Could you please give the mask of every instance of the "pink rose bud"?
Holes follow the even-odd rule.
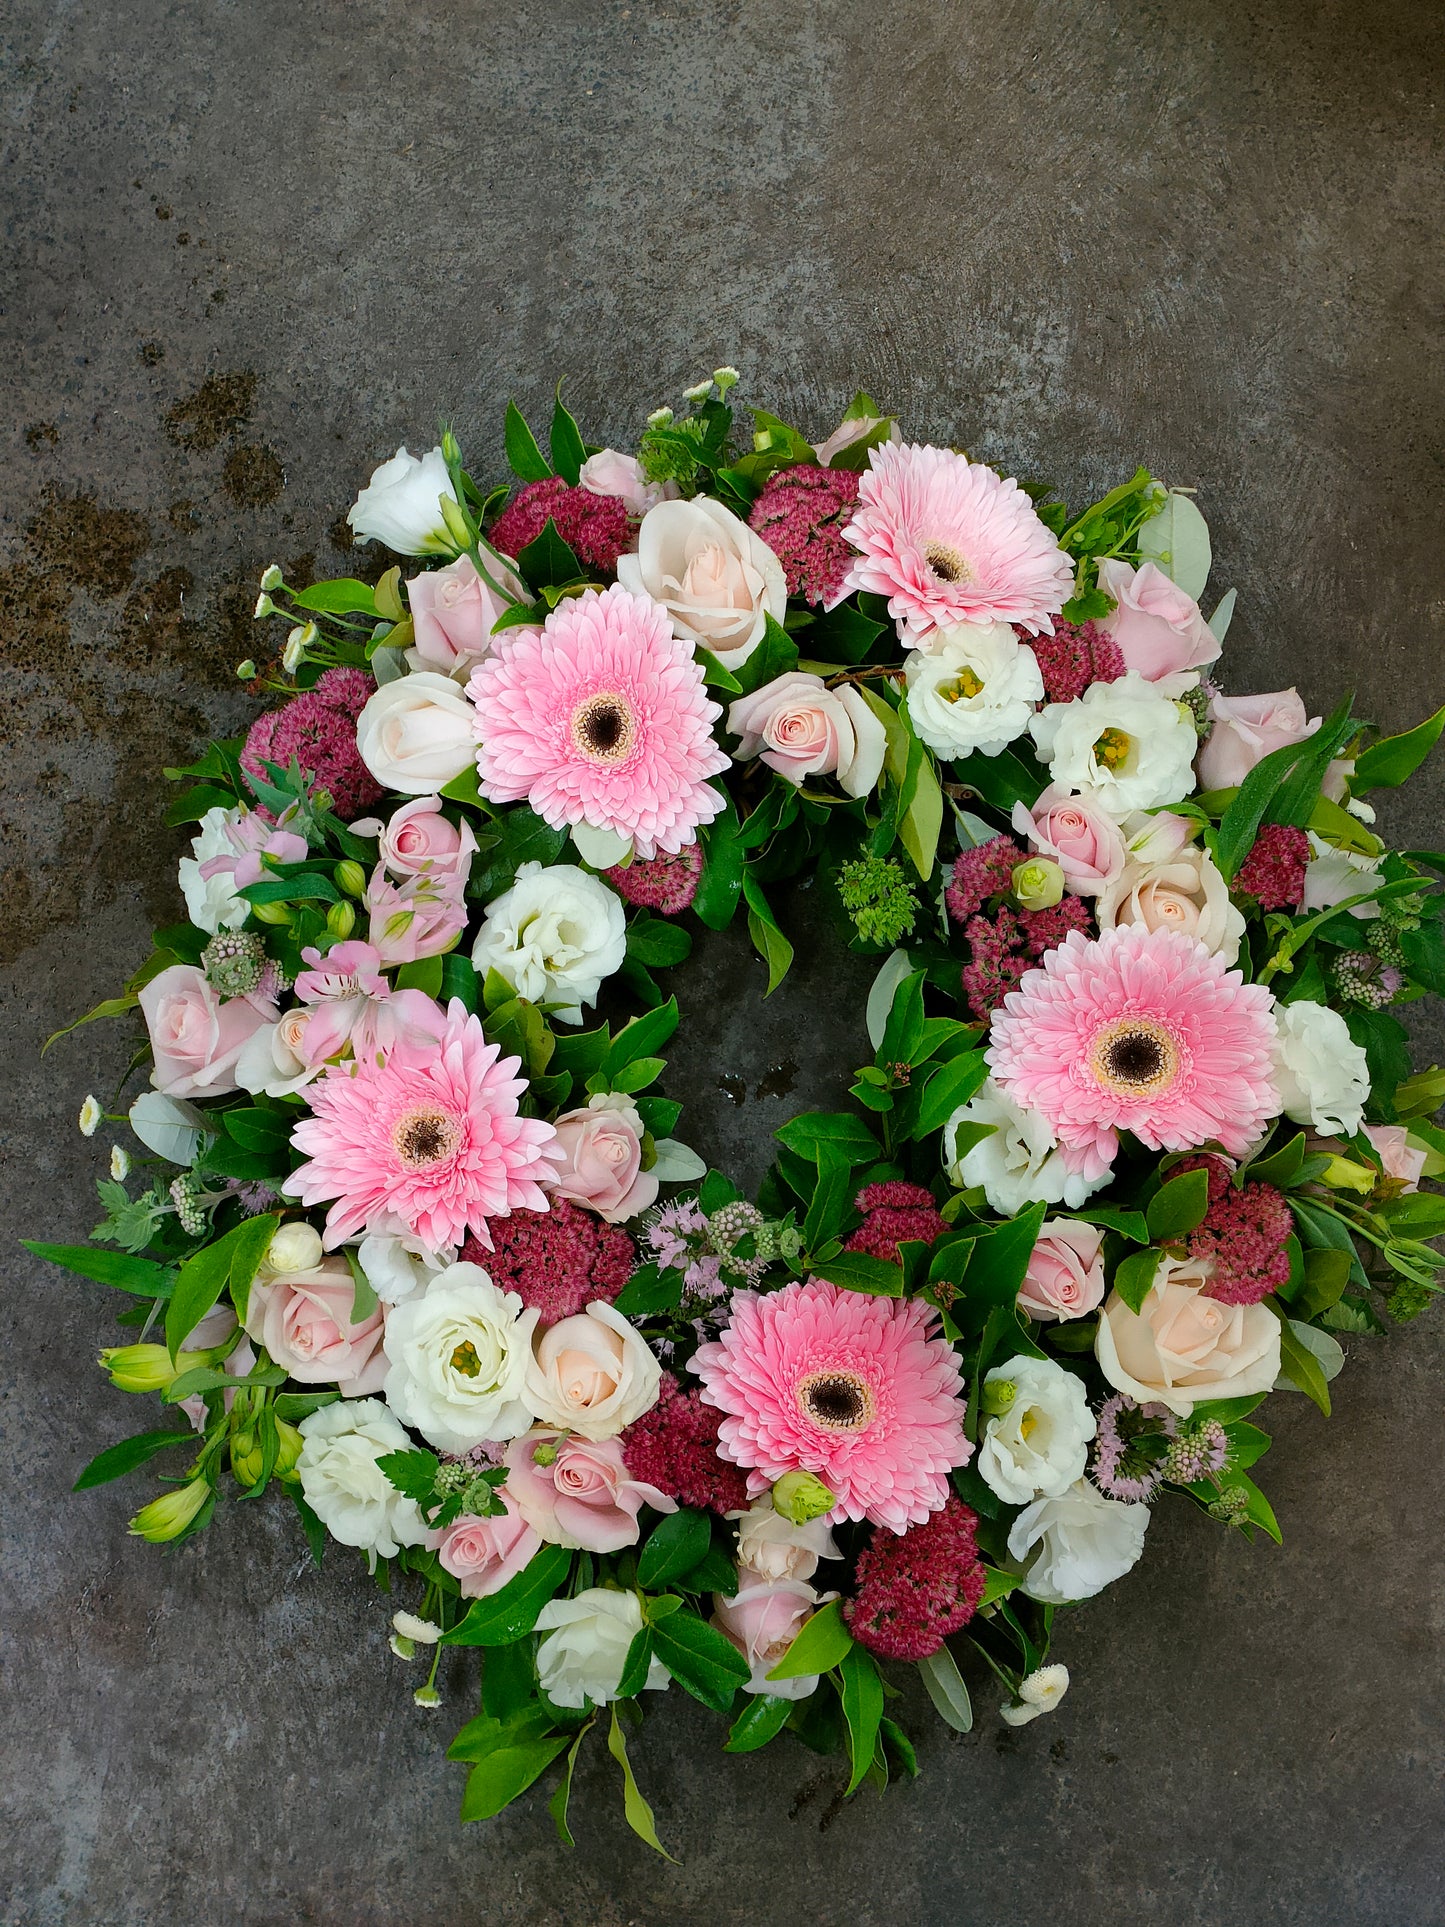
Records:
[[[767,1672],[783,1658],[806,1620],[837,1593],[818,1594],[811,1584],[799,1579],[767,1579],[740,1569],[738,1591],[731,1597],[714,1594],[713,1624],[726,1635],[753,1669],[746,1690],[786,1698],[804,1697],[816,1687],[816,1675],[774,1681],[766,1679]]]
[[[1038,1321],[1065,1321],[1083,1317],[1101,1305],[1107,1288],[1101,1254],[1104,1231],[1086,1223],[1065,1219],[1045,1221],[1035,1245],[1017,1301],[1019,1309]]]
[[[634,1105],[624,1095],[604,1094],[593,1097],[586,1108],[569,1111],[556,1119],[554,1130],[566,1161],[546,1186],[553,1194],[592,1209],[609,1222],[622,1223],[655,1202],[659,1188],[658,1180],[642,1170],[642,1120]]]
[[[225,1095],[240,1088],[234,1071],[242,1050],[254,1033],[278,1020],[277,1005],[258,994],[222,1000],[200,969],[185,964],[166,968],[141,989],[138,1000],[148,1028],[154,1060],[151,1084],[167,1095],[179,1098]]]
[[[731,704],[727,727],[740,738],[739,755],[744,760],[760,754],[763,761],[794,784],[800,785],[810,776],[834,773],[845,791],[856,798],[869,794],[880,776],[887,744],[884,728],[855,687],[846,684],[830,691],[818,675],[792,670]]]
[[[629,516],[638,520],[660,501],[678,498],[679,491],[676,482],[650,482],[636,457],[609,449],[602,449],[588,457],[579,473],[579,485],[596,495],[621,499]]]
[[[645,1504],[662,1513],[676,1511],[676,1502],[657,1488],[629,1477],[617,1437],[593,1441],[566,1433],[533,1431],[510,1443],[504,1455],[508,1471],[507,1492],[521,1515],[544,1542],[599,1553],[611,1553],[636,1543],[641,1534],[639,1514]]]
[[[389,1365],[382,1348],[384,1315],[380,1307],[359,1323],[351,1321],[356,1283],[346,1260],[333,1256],[311,1269],[256,1277],[247,1302],[246,1330],[291,1377],[302,1383],[336,1385],[344,1397],[370,1396],[380,1391]]]
[[[1083,797],[1069,796],[1052,786],[1042,793],[1031,812],[1021,801],[1014,806],[1013,827],[1039,855],[1053,859],[1062,868],[1066,888],[1075,895],[1094,895],[1119,877],[1127,860],[1124,838],[1116,820],[1099,805]]]
[[[1261,759],[1275,750],[1303,741],[1320,727],[1320,718],[1308,719],[1303,703],[1294,687],[1283,691],[1235,698],[1217,694],[1210,703],[1209,715],[1214,727],[1197,754],[1196,768],[1202,788],[1208,791],[1237,787]]]
[[[1398,1181],[1406,1192],[1416,1190],[1426,1162],[1426,1150],[1410,1141],[1408,1130],[1400,1125],[1378,1125],[1366,1123],[1363,1127],[1365,1134],[1380,1157],[1385,1177]]]
[[[425,873],[454,880],[464,887],[477,846],[470,824],[453,822],[444,815],[440,795],[418,797],[398,808],[386,824],[372,817],[351,826],[358,835],[379,835],[378,855],[394,876],[411,877]]]
[[[440,1565],[459,1582],[461,1595],[471,1598],[485,1597],[497,1591],[524,1569],[543,1543],[537,1533],[523,1518],[512,1496],[504,1486],[498,1495],[506,1511],[485,1517],[461,1514],[445,1532],[437,1549]]]
[[[1176,672],[1201,668],[1218,658],[1222,646],[1205,621],[1196,602],[1151,561],[1137,571],[1124,560],[1105,559],[1099,563],[1099,586],[1116,601],[1116,608],[1098,625],[1112,638],[1123,656],[1126,670],[1134,670],[1151,683]]]
[[[424,572],[407,580],[408,598],[416,642],[407,657],[413,669],[432,670],[448,676],[462,677],[490,651],[493,625],[510,605],[481,578],[469,555],[462,555],[446,567]],[[490,573],[505,587],[524,599],[525,591],[515,577],[489,562]]]

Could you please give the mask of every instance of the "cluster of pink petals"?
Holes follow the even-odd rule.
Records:
[[[605,878],[624,900],[664,915],[678,915],[692,904],[696,896],[703,868],[703,853],[700,845],[693,841],[674,854],[667,853],[610,868],[604,872]]]
[[[724,1414],[719,1430],[721,1452],[750,1471],[749,1490],[760,1491],[794,1469],[813,1472],[837,1495],[832,1521],[865,1518],[900,1532],[940,1508],[948,1494],[947,1473],[968,1460],[973,1449],[965,1435],[961,1369],[954,1347],[930,1333],[937,1313],[921,1300],[897,1300],[843,1290],[828,1282],[810,1278],[765,1295],[743,1290],[733,1296],[730,1322],[718,1340],[699,1346],[692,1365],[703,1381],[702,1398]],[[809,1385],[838,1378],[866,1389],[868,1421],[850,1429],[819,1422],[804,1401]]]
[[[843,533],[859,497],[859,476],[851,471],[803,464],[775,474],[761,491],[749,515],[749,523],[782,563],[789,593],[829,611],[847,594],[847,578],[854,556]]]
[[[859,553],[849,572],[845,588],[886,595],[905,647],[926,647],[935,628],[964,623],[1011,622],[1031,635],[1048,631],[1073,589],[1073,567],[1017,482],[950,450],[893,442],[872,450],[869,469],[861,478],[858,511],[842,533]]]
[[[855,1198],[855,1208],[865,1215],[862,1223],[846,1240],[845,1249],[897,1264],[901,1263],[900,1243],[914,1241],[930,1244],[946,1229],[932,1194],[923,1187],[900,1179],[866,1185]]]
[[[491,1250],[470,1239],[462,1249],[461,1259],[486,1268],[499,1289],[517,1292],[526,1307],[538,1309],[544,1326],[583,1312],[593,1301],[615,1301],[628,1281],[636,1260],[635,1246],[626,1232],[565,1199],[554,1198],[548,1212],[517,1208],[509,1217],[495,1219],[490,1223]]]
[[[977,1515],[952,1494],[941,1508],[923,1523],[901,1534],[879,1528],[856,1562],[857,1595],[843,1604],[843,1615],[856,1640],[882,1657],[914,1661],[928,1657],[973,1617],[985,1589],[985,1572],[976,1544]]]
[[[479,1020],[453,999],[441,1035],[418,1044],[399,1040],[381,1061],[369,1058],[329,1070],[306,1091],[313,1113],[296,1125],[291,1142],[308,1159],[287,1179],[285,1189],[308,1207],[331,1201],[323,1241],[331,1249],[382,1221],[398,1221],[432,1250],[452,1249],[470,1232],[490,1248],[487,1220],[521,1207],[545,1211],[548,1202],[539,1180],[550,1176],[558,1156],[552,1125],[519,1115],[518,1100],[527,1088],[518,1057],[500,1058],[499,1046],[486,1041]],[[401,1151],[410,1119],[439,1120],[433,1135],[445,1140],[445,1153],[428,1162],[408,1161]]]
[[[992,918],[980,915],[970,919],[964,929],[970,955],[960,974],[962,993],[972,1015],[980,1022],[987,1022],[1012,990],[1017,988],[1031,966],[1036,965],[1073,930],[1085,935],[1092,934],[1092,918],[1085,904],[1078,897],[1066,896],[1057,905],[1031,912],[1002,905]]]
[[[946,910],[955,923],[962,924],[978,913],[991,898],[1007,895],[1011,891],[1013,870],[1027,859],[1027,852],[1008,836],[1000,834],[979,845],[959,851],[945,894]]]
[[[556,476],[526,484],[493,523],[488,539],[499,552],[514,559],[541,534],[550,518],[562,539],[586,567],[610,574],[615,572],[618,556],[632,545],[632,531],[624,500],[580,486],[570,488],[562,477]]]
[[[1114,639],[1093,620],[1077,625],[1058,617],[1051,635],[1028,636],[1044,682],[1048,702],[1068,702],[1080,699],[1095,681],[1111,682],[1125,675],[1125,657]]]
[[[1279,824],[1268,824],[1259,829],[1254,845],[1236,874],[1234,886],[1235,893],[1254,897],[1263,910],[1299,910],[1304,894],[1306,869],[1311,853],[1307,832],[1300,828]]]
[[[748,1502],[747,1482],[742,1472],[719,1453],[719,1415],[704,1405],[699,1389],[682,1392],[674,1375],[663,1372],[657,1402],[621,1434],[623,1458],[632,1477],[661,1490],[684,1505],[724,1515],[746,1509]]]
[[[375,689],[374,680],[362,669],[340,666],[327,670],[312,689],[255,720],[239,757],[243,768],[264,779],[266,762],[288,769],[293,758],[311,779],[310,790],[324,789],[330,794],[335,812],[346,821],[384,793],[362,760],[356,744],[356,719]]]
[[[710,732],[722,709],[709,699],[690,644],[675,637],[667,613],[649,598],[614,587],[563,601],[540,629],[505,630],[473,675],[467,690],[475,706],[481,793],[495,803],[524,800],[555,829],[582,823],[631,837],[640,856],[680,852],[724,807],[725,797],[706,780],[730,766]],[[605,698],[625,707],[630,732],[625,753],[607,761],[587,752],[578,738],[577,719]]]
[[[367,887],[364,906],[369,914],[369,939],[387,967],[414,962],[453,949],[466,926],[468,917],[463,878],[426,872],[395,883],[388,876],[384,865],[378,862]]]
[[[419,989],[393,989],[383,970],[381,954],[365,941],[349,940],[332,946],[324,955],[312,946],[301,953],[309,967],[296,978],[295,991],[300,1001],[312,1007],[304,1035],[305,1060],[312,1065],[338,1057],[349,1044],[355,1057],[374,1059],[391,1051],[399,1042],[422,1051],[443,1034],[448,1020],[438,1004]]]
[[[1119,1129],[1129,1130],[1150,1149],[1185,1150],[1216,1140],[1230,1154],[1240,1154],[1282,1107],[1270,1073],[1275,1032],[1270,991],[1249,983],[1191,935],[1133,925],[1107,931],[1091,941],[1074,932],[1030,971],[992,1019],[988,1058],[996,1083],[1021,1106],[1040,1113],[1086,1175],[1101,1175],[1113,1161]],[[1129,1092],[1103,1081],[1090,1060],[1100,1035],[1128,1018],[1139,1018],[1169,1039],[1177,1069],[1163,1088]]]
[[[1208,1262],[1212,1270],[1203,1294],[1229,1305],[1253,1305],[1288,1283],[1291,1267],[1287,1243],[1294,1229],[1292,1214],[1284,1195],[1273,1185],[1257,1181],[1234,1185],[1227,1169],[1218,1158],[1206,1157],[1184,1161],[1177,1169],[1205,1168],[1209,1176],[1209,1206],[1205,1218],[1188,1237],[1189,1258]]]
[[[268,814],[258,810],[244,810],[236,820],[225,825],[225,835],[237,854],[216,856],[205,860],[199,865],[201,877],[207,880],[221,874],[229,874],[237,890],[258,882],[272,872],[271,865],[262,860],[268,857],[273,865],[303,862],[309,852],[306,839],[293,831],[277,827]]]

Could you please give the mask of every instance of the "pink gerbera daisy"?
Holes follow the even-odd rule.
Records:
[[[1014,624],[1031,634],[1052,632],[1052,617],[1059,613],[1073,589],[1073,567],[1017,483],[953,451],[918,445],[886,444],[871,451],[869,470],[861,479],[858,509],[842,535],[859,552],[844,587],[886,595],[905,647],[924,647],[935,628],[966,622]]]
[[[382,1220],[397,1221],[434,1251],[456,1246],[470,1232],[490,1250],[487,1220],[521,1207],[544,1212],[549,1201],[537,1180],[551,1176],[559,1153],[551,1124],[518,1114],[518,1099],[527,1087],[516,1057],[500,1059],[498,1045],[486,1041],[479,1020],[453,999],[441,1037],[398,1041],[382,1061],[372,1057],[329,1070],[305,1092],[314,1114],[296,1125],[291,1142],[309,1157],[286,1181],[285,1190],[309,1206],[332,1199],[323,1241],[331,1249]]]
[[[1195,938],[1179,931],[1133,925],[1107,931],[1092,941],[1075,931],[1028,973],[992,1017],[988,1058],[995,1081],[1017,1104],[1040,1113],[1087,1175],[1102,1175],[1117,1149],[1117,1129],[1127,1129],[1151,1149],[1183,1150],[1216,1140],[1229,1154],[1241,1154],[1282,1106],[1270,1075],[1275,1032],[1270,991],[1246,981]]]
[[[925,1303],[850,1292],[815,1278],[761,1296],[749,1290],[733,1294],[730,1323],[717,1341],[699,1346],[692,1365],[703,1381],[702,1400],[725,1413],[719,1428],[719,1453],[750,1471],[749,1488],[756,1494],[792,1470],[815,1473],[837,1497],[831,1520],[866,1518],[897,1532],[925,1519],[948,1498],[948,1471],[967,1462],[973,1449],[965,1435],[960,1363],[950,1343],[930,1334],[937,1313]]]
[[[730,766],[710,731],[722,710],[709,699],[690,644],[675,637],[667,613],[653,601],[615,586],[563,601],[539,630],[505,630],[473,673],[468,692],[475,704],[481,791],[493,802],[525,800],[555,829],[583,823],[631,837],[640,856],[678,852],[724,808],[724,797],[705,780]]]

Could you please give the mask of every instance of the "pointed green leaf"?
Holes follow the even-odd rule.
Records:
[[[945,1644],[916,1663],[928,1694],[940,1716],[953,1731],[965,1733],[972,1729],[973,1719],[970,1695],[949,1648]]]
[[[586,449],[577,423],[563,403],[561,397],[562,382],[558,381],[554,409],[550,432],[550,451],[552,468],[572,487],[577,487],[581,468],[586,459]]]
[[[152,1431],[135,1436],[103,1450],[86,1465],[75,1481],[72,1490],[77,1492],[89,1489],[126,1475],[142,1466],[155,1454],[171,1446],[197,1443],[194,1433],[188,1429],[184,1431]]]
[[[506,458],[514,474],[525,482],[547,479],[554,472],[542,454],[537,442],[515,402],[509,401],[506,413],[504,434]]]
[[[824,1673],[839,1665],[854,1645],[854,1640],[843,1620],[839,1603],[835,1600],[817,1611],[805,1622],[782,1659],[769,1670],[767,1678],[783,1679]]]
[[[641,1794],[634,1776],[618,1715],[617,1707],[614,1702],[611,1713],[608,1749],[621,1768],[624,1780],[624,1810],[627,1823],[640,1838],[662,1857],[673,1864],[678,1864],[663,1847],[657,1835],[652,1808]]]
[[[845,1793],[845,1798],[857,1789],[872,1764],[884,1708],[883,1686],[876,1664],[868,1651],[854,1644],[840,1661],[842,1706],[849,1733],[852,1772]]]

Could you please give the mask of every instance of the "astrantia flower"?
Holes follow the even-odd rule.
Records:
[[[1030,633],[1047,632],[1073,589],[1073,568],[1017,483],[952,451],[919,445],[887,444],[871,451],[869,471],[861,477],[858,511],[842,533],[860,553],[849,573],[845,587],[886,595],[905,647],[929,647],[936,628],[958,623],[1012,622]]]
[[[829,1520],[865,1518],[899,1532],[926,1518],[947,1499],[947,1472],[967,1462],[973,1450],[963,1431],[964,1406],[959,1362],[951,1345],[930,1334],[936,1312],[920,1300],[899,1301],[849,1292],[815,1278],[764,1296],[747,1291],[735,1294],[730,1322],[719,1340],[700,1346],[692,1365],[703,1381],[703,1400],[723,1411],[719,1450],[750,1471],[749,1488],[758,1492],[793,1470],[813,1471],[839,1498]]]
[[[880,1528],[858,1558],[856,1568],[857,1594],[841,1608],[854,1637],[864,1646],[886,1658],[917,1660],[928,1656],[971,1619],[983,1595],[986,1575],[974,1541],[978,1516],[953,1495],[927,1521],[900,1534]]]
[[[505,631],[472,676],[468,691],[475,705],[481,792],[493,802],[527,801],[554,829],[585,823],[631,838],[641,856],[678,852],[724,808],[724,797],[705,780],[730,766],[710,732],[721,711],[705,694],[703,675],[689,644],[675,638],[665,612],[651,600],[616,587],[563,601],[541,629]]]
[[[470,1231],[489,1249],[488,1219],[520,1207],[545,1211],[548,1202],[538,1180],[551,1175],[556,1160],[555,1135],[549,1123],[518,1115],[518,1100],[526,1088],[517,1057],[500,1059],[500,1046],[486,1042],[479,1020],[453,999],[441,1038],[397,1042],[382,1063],[373,1059],[331,1069],[307,1091],[313,1114],[296,1125],[291,1142],[308,1158],[286,1181],[287,1192],[310,1206],[333,1199],[324,1234],[329,1249],[385,1220],[395,1220],[433,1249],[454,1246]]]

